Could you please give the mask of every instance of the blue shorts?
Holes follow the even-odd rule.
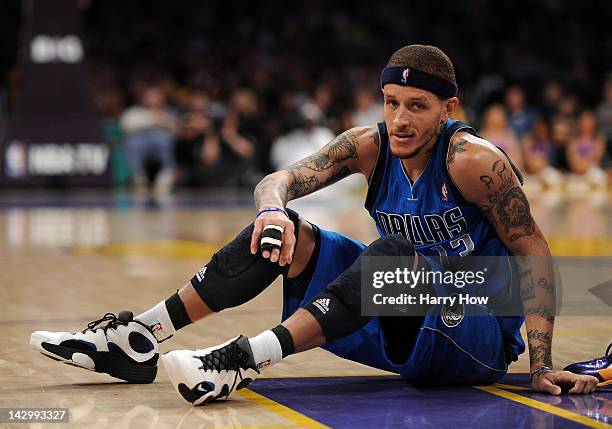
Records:
[[[523,321],[523,317],[498,317],[485,313],[481,316],[465,316],[457,326],[450,327],[442,321],[439,307],[434,306],[426,315],[409,358],[402,364],[394,364],[386,354],[386,340],[380,326],[380,319],[375,317],[361,329],[348,336],[327,343],[322,347],[340,357],[398,374],[410,381],[437,384],[490,384],[500,379],[507,372],[508,364],[526,349],[519,332]],[[365,248],[364,244],[337,233],[320,229],[320,249],[314,273],[306,290],[297,290],[287,281],[284,286],[283,320],[307,303],[352,264]],[[476,314],[477,310],[471,309],[471,314]]]

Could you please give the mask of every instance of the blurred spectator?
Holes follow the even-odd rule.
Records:
[[[178,139],[175,146],[175,154],[177,166],[177,180],[180,185],[193,186],[198,185],[199,170],[201,165],[200,159],[204,143],[207,135],[214,134],[214,126],[212,121],[209,116],[209,102],[207,94],[202,91],[197,90],[191,92],[188,96],[186,109],[183,115],[181,124],[178,135]]]
[[[557,113],[551,119],[551,135],[555,148],[555,167],[563,171],[567,171],[569,167],[567,159],[567,147],[575,131],[576,125],[576,113],[578,105],[576,97],[571,94],[565,94],[560,99]]]
[[[302,125],[298,128],[293,130],[274,141],[271,151],[271,162],[274,169],[276,170],[287,167],[297,161],[314,153],[331,141],[334,137],[333,132],[327,128],[319,125],[324,119],[322,111],[317,105],[310,103],[305,103],[299,110]]]
[[[599,104],[596,111],[597,118],[599,125],[599,127],[606,141],[606,152],[604,162],[604,166],[607,168],[612,168],[612,77],[605,84],[603,93],[604,99]]]
[[[562,183],[562,177],[559,171],[551,166],[553,157],[555,153],[553,143],[550,136],[550,130],[547,122],[543,119],[539,119],[535,121],[532,131],[523,137],[522,146],[525,164],[525,173],[529,176],[534,176],[526,180],[535,179],[546,188],[553,189],[558,189]]]
[[[154,181],[156,191],[164,193],[170,190],[173,184],[174,152],[173,153],[174,138],[177,128],[177,119],[170,111],[167,105],[164,91],[158,86],[146,86],[142,91],[140,104],[128,108],[121,116],[120,123],[125,135],[125,142],[134,184],[139,190],[147,185],[147,169],[154,163],[160,163],[160,168]]]
[[[598,129],[595,114],[591,111],[584,111],[579,117],[577,127],[577,135],[570,142],[567,148],[567,156],[568,162],[572,175],[570,178],[570,186],[576,187],[583,179],[589,185],[595,188],[604,189],[607,185],[606,180],[606,176],[600,166],[603,158],[605,145],[604,137]]]
[[[506,113],[504,109],[501,105],[493,105],[486,110],[484,115],[483,126],[480,132],[483,137],[504,151],[512,160],[517,167],[522,170],[523,166],[523,159],[519,144],[512,130],[508,125]]]
[[[332,91],[329,85],[325,84],[321,84],[316,87],[314,94],[313,101],[322,112],[325,117],[328,117],[330,113],[330,109],[332,102]]]
[[[530,132],[536,119],[536,110],[526,105],[525,94],[524,89],[519,86],[514,85],[509,87],[506,92],[505,99],[506,107],[508,114],[508,123],[514,134],[519,139],[520,139]]]
[[[237,157],[247,162],[249,165],[250,174],[257,174],[255,170],[260,171],[265,169],[269,160],[270,143],[261,139],[262,131],[263,118],[260,112],[259,101],[257,96],[253,90],[246,88],[240,88],[233,93],[228,110],[221,132],[221,136],[229,146]]]
[[[369,89],[361,88],[356,93],[354,97],[355,109],[352,115],[352,127],[371,125],[375,124],[383,119],[383,106],[381,102],[375,98],[374,94]]]
[[[542,98],[540,108],[541,114],[545,119],[549,120],[557,114],[563,93],[563,89],[559,83],[555,81],[547,81],[544,86],[542,93]]]

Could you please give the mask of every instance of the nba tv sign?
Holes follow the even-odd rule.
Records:
[[[25,178],[29,176],[59,176],[66,175],[70,176],[87,175],[99,176],[106,172],[109,159],[109,149],[107,145],[96,143],[46,143],[28,144],[18,141],[12,141],[7,144],[5,155],[5,173],[8,178],[16,179]]]
[[[77,0],[29,0],[24,8],[23,23],[24,28],[20,61],[23,69],[23,76],[20,99],[9,113],[5,138],[0,144],[0,180],[4,185],[17,186],[91,186],[106,185],[110,183],[110,148],[106,142],[99,119],[93,109],[93,104],[86,66],[86,54],[80,33]]]

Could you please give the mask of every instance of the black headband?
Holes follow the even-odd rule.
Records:
[[[410,86],[420,88],[431,92],[443,98],[449,98],[457,95],[458,89],[456,84],[445,79],[414,68],[397,66],[391,66],[383,69],[380,79],[381,88],[390,83],[405,86]]]

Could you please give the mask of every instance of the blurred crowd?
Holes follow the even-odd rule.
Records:
[[[158,163],[156,185],[167,189],[175,183],[179,186],[240,186],[251,187],[266,173],[286,166],[320,149],[338,133],[353,126],[373,124],[383,119],[382,103],[379,91],[363,88],[356,90],[350,108],[336,116],[329,111],[333,98],[333,87],[318,85],[314,93],[289,93],[273,115],[262,109],[262,95],[247,87],[236,88],[226,103],[213,99],[204,88],[179,89],[173,104],[161,84],[142,84],[137,102],[106,120],[107,132],[114,135],[119,149],[125,152],[133,182],[138,186],[146,185],[148,162]],[[532,183],[547,189],[575,188],[579,190],[590,188],[605,189],[612,169],[612,79],[604,84],[601,101],[592,108],[582,106],[575,95],[566,91],[558,82],[550,81],[545,84],[535,102],[530,103],[524,88],[516,84],[504,87],[502,100],[485,105],[482,111],[473,111],[468,100],[452,116],[474,125],[482,136],[504,150]]]
[[[108,140],[113,144],[114,183],[142,186],[154,177],[157,187],[253,186],[264,174],[285,166],[319,149],[338,133],[350,127],[374,123],[382,119],[382,102],[378,81],[380,71],[393,51],[408,43],[426,43],[440,46],[454,61],[463,102],[454,116],[475,126],[484,137],[506,150],[531,180],[551,189],[572,186],[605,187],[612,167],[612,66],[611,59],[612,33],[608,31],[612,1],[576,2],[553,0],[502,3],[472,0],[434,4],[392,1],[375,5],[363,2],[298,1],[289,8],[270,1],[234,4],[217,0],[180,2],[180,6],[160,0],[147,2],[83,1],[83,33],[90,67],[94,103],[103,120]],[[5,81],[8,106],[11,102],[11,85],[19,79],[13,68]]]

